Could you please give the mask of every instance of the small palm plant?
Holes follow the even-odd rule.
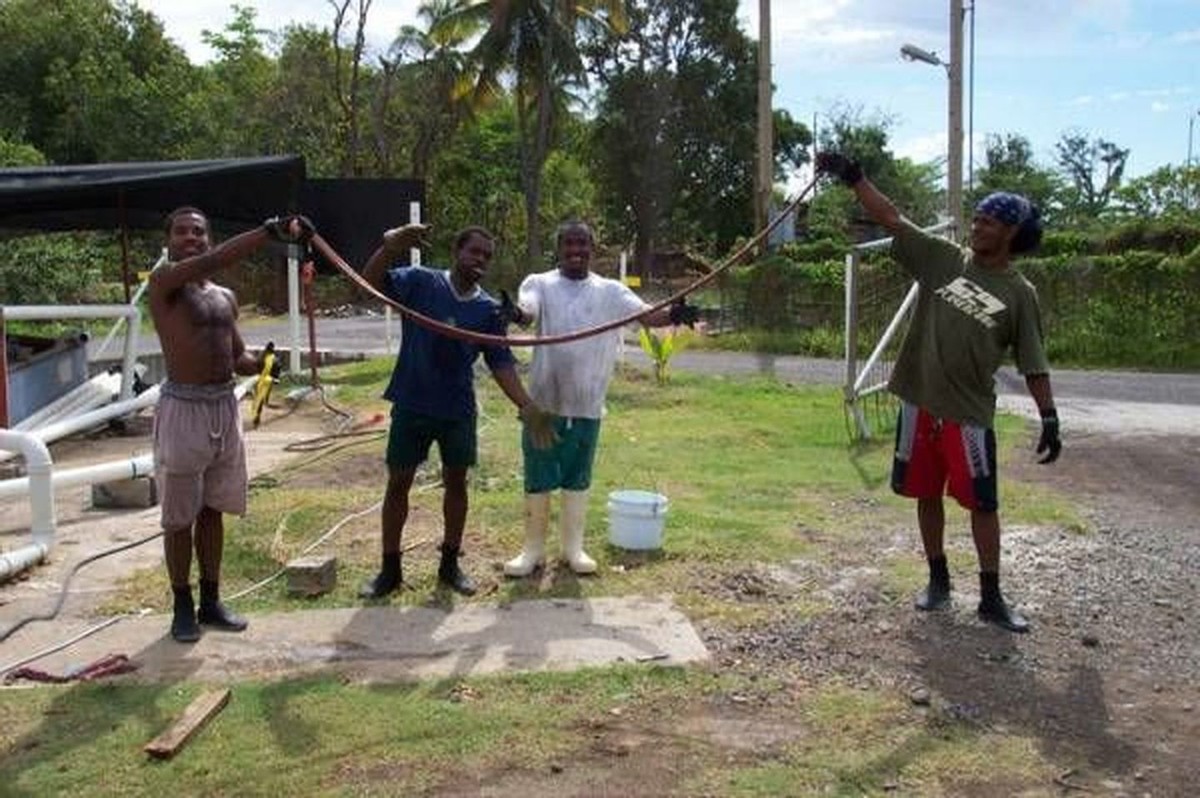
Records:
[[[639,339],[642,350],[653,360],[656,381],[661,385],[666,383],[669,378],[668,369],[671,358],[676,352],[682,349],[686,339],[685,332],[674,328],[662,334],[656,333],[643,326],[639,332]]]

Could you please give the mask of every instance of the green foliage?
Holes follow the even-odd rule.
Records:
[[[45,156],[32,145],[8,140],[0,136],[0,168],[39,166],[46,164]]]
[[[1038,251],[1039,257],[1054,257],[1068,255],[1081,255],[1096,252],[1096,241],[1094,236],[1090,236],[1084,233],[1073,231],[1050,230],[1045,233]]]
[[[1056,146],[1058,167],[1065,180],[1065,187],[1058,195],[1063,221],[1069,224],[1084,226],[1097,222],[1109,209],[1121,182],[1129,151],[1103,139],[1089,140],[1086,135],[1077,132],[1064,134]]]
[[[111,236],[86,233],[62,233],[8,239],[0,249],[0,292],[5,304],[67,304],[124,301],[123,291],[109,283],[106,289],[105,276],[119,272],[120,252]]]
[[[1023,195],[1039,207],[1048,226],[1053,227],[1058,203],[1057,197],[1062,187],[1062,181],[1056,173],[1035,163],[1031,144],[1025,136],[1014,133],[990,134],[985,138],[985,164],[974,173],[974,191],[967,199],[969,206],[973,208],[984,196],[996,191],[1008,191]]]
[[[866,117],[858,107],[836,106],[825,112],[826,123],[821,130],[819,148],[839,152],[858,161],[873,183],[901,209],[907,217],[920,224],[933,223],[946,204],[939,188],[941,166],[937,163],[918,164],[904,158],[897,159],[888,148],[888,136],[891,120],[882,116]],[[813,204],[812,220],[814,238],[832,234],[837,237],[846,237],[861,218],[862,212],[849,189],[841,186],[832,186],[817,197]],[[852,237],[875,237],[875,231],[870,230]]]
[[[661,385],[665,384],[669,378],[668,370],[670,361],[673,355],[682,348],[687,339],[681,332],[670,330],[660,334],[642,326],[639,330],[639,342],[642,349],[653,361],[656,382]]]
[[[52,4],[35,0],[10,0],[0,5],[0,90],[0,135],[30,144],[55,163],[167,159],[179,155],[198,110],[189,104],[195,88],[196,72],[180,48],[166,39],[159,20],[134,5],[96,0],[61,0]]]
[[[810,329],[834,323],[839,314],[843,282],[843,265],[836,261],[805,263],[795,261],[780,253],[759,260],[749,266],[735,271],[723,286],[722,304],[731,311],[737,327],[746,326],[765,331],[776,332],[792,329]]]
[[[778,254],[794,262],[811,263],[822,261],[835,261],[844,258],[849,248],[849,242],[834,238],[822,238],[809,241],[797,241],[784,244],[778,249]]]
[[[1147,175],[1134,179],[1117,190],[1116,195],[1120,205],[1120,213],[1143,219],[1158,217],[1180,220],[1195,219],[1197,210],[1200,206],[1200,167],[1166,165]]]
[[[751,227],[755,116],[755,50],[737,23],[736,0],[682,0],[673,3],[641,0],[630,4],[630,31],[624,38],[597,40],[588,51],[594,75],[602,87],[594,129],[593,162],[603,193],[608,226],[634,241],[636,268],[644,268],[660,244],[686,244],[709,253],[726,250]],[[783,159],[800,160],[807,129],[783,115],[775,116],[783,135],[779,141]]]
[[[1120,225],[1109,234],[1104,243],[1104,252],[1114,254],[1137,250],[1150,250],[1163,253],[1182,254],[1189,252],[1200,246],[1200,218],[1194,215],[1190,217],[1172,216],[1161,218],[1138,218]]]
[[[1115,256],[1062,257],[1021,260],[1019,269],[1037,286],[1043,310],[1048,353],[1053,361],[1085,366],[1128,366],[1175,369],[1200,366],[1200,342],[1194,334],[1194,320],[1200,316],[1200,258],[1171,256],[1149,251],[1134,251]]]

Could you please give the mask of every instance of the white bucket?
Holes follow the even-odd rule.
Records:
[[[609,515],[611,544],[627,550],[651,550],[661,548],[666,514],[668,510],[668,498],[658,493],[639,490],[619,490],[610,493],[607,507]]]

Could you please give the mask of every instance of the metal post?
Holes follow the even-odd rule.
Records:
[[[954,224],[954,238],[959,239],[963,234],[962,214],[963,210],[963,176],[962,167],[963,145],[962,101],[963,93],[963,0],[950,0],[950,58],[947,66],[949,79],[948,102],[948,161],[947,196],[948,212]]]
[[[8,371],[7,354],[6,327],[4,316],[4,308],[0,305],[0,428],[9,428],[8,403]]]
[[[761,230],[768,224],[771,192],[773,181],[773,127],[771,79],[770,24],[770,0],[759,0],[759,46],[758,50],[757,123],[758,130],[757,145],[757,164],[755,186],[755,230]]]
[[[1189,115],[1189,125],[1187,155],[1186,166],[1190,168],[1192,164],[1193,152],[1193,134],[1195,115]],[[1200,114],[1199,110],[1196,114]]]
[[[289,330],[290,346],[288,368],[289,372],[296,375],[301,371],[300,312],[300,292],[298,246],[294,244],[287,244],[287,272],[289,315]]]
[[[968,194],[973,196],[974,182],[974,170],[973,166],[974,144],[973,133],[974,121],[974,84],[975,62],[975,1],[973,0],[968,8],[970,15],[970,29],[968,83],[967,95],[968,99],[967,146],[967,174]]]

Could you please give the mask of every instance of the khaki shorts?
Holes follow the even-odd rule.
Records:
[[[247,500],[247,471],[241,418],[238,403],[231,386],[202,386],[180,385],[164,382],[154,418],[154,443],[156,476],[161,496],[161,524],[165,530],[189,528],[204,506],[223,513],[245,514]]]

